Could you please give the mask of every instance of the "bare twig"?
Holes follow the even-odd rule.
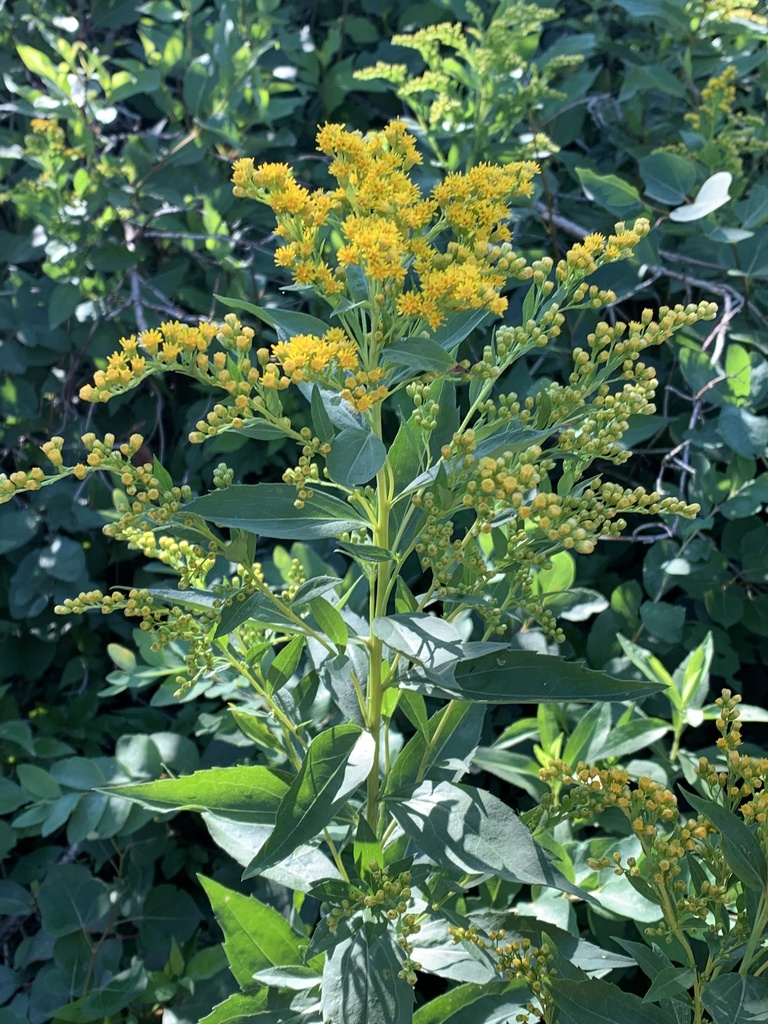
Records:
[[[134,313],[138,330],[143,331],[147,330],[147,324],[142,303],[141,290],[141,279],[137,268],[134,266],[129,269],[128,273],[130,284],[130,300]],[[130,221],[124,221],[123,226],[126,248],[129,253],[134,253],[136,249],[136,229]]]

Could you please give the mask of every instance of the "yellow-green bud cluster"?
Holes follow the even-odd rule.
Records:
[[[350,892],[351,899],[343,899],[339,905],[331,907],[327,920],[328,929],[334,933],[342,921],[362,911],[371,912],[393,923],[397,937],[397,944],[405,955],[398,976],[413,986],[417,983],[416,973],[422,966],[411,958],[414,947],[409,940],[411,936],[419,933],[421,929],[417,915],[409,910],[413,899],[410,885],[412,877],[409,871],[400,872],[396,878],[390,879],[387,869],[381,867],[374,861],[370,861],[368,873],[372,882],[368,890],[354,889]]]
[[[549,945],[545,943],[538,947],[527,937],[507,941],[506,929],[491,929],[486,936],[479,933],[476,925],[472,924],[468,928],[449,926],[448,931],[454,943],[467,942],[484,951],[496,961],[494,970],[506,980],[523,980],[534,996],[537,1002],[526,1005],[527,1013],[517,1016],[516,1021],[528,1021],[531,1014],[547,1013],[553,1005],[548,987],[549,982],[557,975],[557,970],[552,967],[555,957]]]

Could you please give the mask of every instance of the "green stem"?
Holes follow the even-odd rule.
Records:
[[[416,779],[417,783],[421,783],[429,763],[430,758],[444,729],[454,705],[456,702],[451,700],[445,707],[442,717],[435,730],[435,733],[429,741],[423,754]]]
[[[265,686],[248,670],[243,661],[236,659],[225,646],[219,645],[219,649],[226,660],[239,672],[244,676],[252,687],[265,702],[273,715],[278,721],[281,727],[285,741],[286,753],[296,769],[300,768],[301,760],[296,754],[288,741],[289,736],[298,742],[303,749],[307,749],[307,743],[298,733],[295,726],[270,696]]]
[[[753,924],[751,932],[739,970],[740,975],[746,975],[755,957],[758,944],[762,939],[765,928],[768,923],[768,892],[764,889],[762,894],[760,910]]]
[[[330,836],[327,827],[324,831],[324,839],[330,851],[334,861],[342,877],[345,881],[349,881],[349,877],[346,868],[335,844]]]
[[[369,648],[370,663],[367,694],[367,723],[374,740],[374,758],[367,786],[366,818],[373,831],[378,834],[379,800],[379,758],[382,728],[383,672],[383,642],[371,632]],[[385,549],[389,549],[389,523],[391,507],[391,474],[386,461],[376,474],[376,521],[373,538],[373,544]],[[376,570],[371,583],[370,609],[371,625],[374,617],[386,615],[391,571],[391,562],[376,563]],[[381,406],[377,403],[372,410],[372,428],[375,435],[381,439],[382,435]]]

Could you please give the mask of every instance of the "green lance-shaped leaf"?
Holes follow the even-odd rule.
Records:
[[[245,870],[243,878],[258,874],[288,856],[299,846],[321,833],[344,803],[366,779],[373,765],[374,755],[374,741],[370,734],[353,725],[345,725],[331,728],[317,736],[310,745],[298,774],[283,797],[276,815],[274,831]]]
[[[254,898],[229,889],[212,880],[198,875],[199,880],[208,897],[217,921],[224,934],[224,949],[233,975],[244,992],[259,987],[253,976],[255,972],[274,966],[302,964],[303,958],[299,938],[286,920],[278,911]]]
[[[261,992],[251,995],[235,993],[219,1004],[205,1017],[200,1020],[200,1024],[309,1024],[309,1020],[304,1012],[297,1012],[288,1008],[273,1010],[265,1010],[267,988]]]
[[[213,638],[224,636],[231,632],[244,622],[249,621],[259,622],[266,626],[298,632],[302,631],[302,626],[280,610],[266,593],[257,592],[249,595],[239,602],[236,598],[227,603],[223,603],[219,622]]]
[[[329,325],[314,317],[303,313],[275,308],[265,309],[243,300],[216,295],[215,298],[228,308],[247,312],[273,327],[281,341],[286,341],[298,334],[309,334],[322,337],[329,329]]]
[[[541,655],[532,651],[503,650],[462,661],[451,671],[445,671],[438,685],[434,671],[428,679],[417,670],[405,676],[402,682],[406,687],[435,696],[492,704],[532,702],[587,701],[620,701],[641,699],[665,688],[662,684],[615,679],[607,675],[564,660],[560,656]]]
[[[677,1019],[674,1013],[651,1003],[644,1003],[638,996],[622,991],[615,985],[602,980],[592,979],[581,981],[554,979],[550,985],[559,1011],[558,1024],[615,1024],[619,1021],[623,1024],[676,1024]]]
[[[438,996],[419,1008],[414,1015],[413,1024],[454,1024],[483,1023],[490,1019],[496,1022],[513,1021],[518,1013],[522,1013],[530,1001],[530,991],[524,981],[518,979],[504,984],[497,981],[484,984],[469,983],[458,985],[442,995]]]
[[[422,851],[440,866],[463,873],[480,874],[490,873],[500,878],[526,884],[545,885],[591,900],[585,892],[573,885],[549,861],[545,852],[535,841],[526,827],[508,806],[490,793],[470,787],[447,782],[436,783],[428,781],[415,788],[406,800],[393,799],[389,802],[392,813],[402,828]]]
[[[331,479],[345,487],[353,488],[369,481],[373,478],[384,463],[387,453],[384,443],[369,430],[357,427],[347,427],[340,432],[333,441],[332,448],[326,459],[326,467]]]
[[[183,810],[208,811],[220,816],[257,824],[272,824],[282,800],[288,790],[288,785],[264,766],[239,766],[228,768],[213,768],[174,779],[164,779],[132,785],[112,787],[101,791],[111,796],[121,796],[155,812],[167,812]]]
[[[320,440],[327,443],[333,441],[336,432],[332,421],[329,415],[324,402],[322,389],[315,384],[312,388],[310,401],[312,422],[315,431]]]
[[[202,818],[214,842],[242,867],[246,867],[268,839],[273,826],[240,821],[204,812]],[[317,878],[338,877],[338,869],[331,859],[318,847],[302,844],[292,854],[264,872],[264,877],[297,892],[308,892]]]
[[[427,778],[437,781],[451,781],[457,777],[457,771],[450,762],[467,761],[475,750],[479,741],[486,710],[479,704],[455,700],[444,706],[427,721],[425,731],[418,731],[406,744],[398,755],[386,780],[386,794],[393,794],[399,790],[410,789],[414,784]]]
[[[292,484],[272,483],[236,485],[195,498],[183,508],[182,512],[198,515],[221,526],[240,529],[266,537],[291,540],[313,540],[339,536],[342,532],[359,529],[370,525],[345,502],[316,488],[312,497],[299,509],[295,507],[296,489]]]
[[[373,922],[367,923],[351,937],[328,951],[323,972],[322,1003],[324,1024],[411,1024],[413,1017],[413,989],[397,975],[401,969],[401,962],[393,944],[389,930]]]
[[[483,323],[492,318],[492,314],[484,310],[467,310],[456,314],[450,317],[445,324],[432,333],[430,340],[434,342],[447,351],[452,351],[474,330]]]
[[[322,597],[316,597],[309,601],[309,607],[315,621],[323,632],[342,654],[346,648],[349,637],[348,627],[341,614],[329,601]]]
[[[748,887],[760,891],[766,887],[767,877],[766,854],[758,839],[745,823],[732,812],[719,804],[684,790],[685,797],[697,811],[709,819],[719,831],[726,859],[733,873]]]
[[[419,370],[419,372],[433,371],[439,373],[445,373],[451,370],[456,364],[455,358],[441,346],[430,339],[421,339],[405,338],[391,344],[386,348],[383,355],[385,360],[397,365]]]
[[[740,974],[731,973],[721,975],[708,984],[704,989],[702,1001],[715,1024],[758,1024],[758,1022],[768,1022],[768,979],[763,977],[745,976]]]
[[[299,664],[305,643],[305,638],[301,636],[296,636],[277,653],[268,669],[267,676],[267,682],[274,694],[289,681]]]

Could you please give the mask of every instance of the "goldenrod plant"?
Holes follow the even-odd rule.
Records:
[[[243,988],[207,1016],[208,1024],[247,1016],[272,1021],[410,1021],[420,971],[478,983],[482,994],[503,994],[517,1012],[555,1022],[559,990],[528,983],[557,953],[579,980],[634,961],[603,950],[600,969],[565,934],[521,917],[519,942],[534,944],[537,967],[519,967],[513,939],[496,965],[474,954],[452,975],[453,939],[472,929],[466,901],[489,878],[537,893],[552,890],[587,904],[600,900],[563,873],[521,819],[493,793],[463,783],[488,705],[569,701],[636,701],[665,689],[659,681],[615,679],[558,656],[524,649],[514,638],[537,623],[552,643],[562,639],[551,603],[536,582],[563,551],[585,556],[626,528],[626,515],[694,516],[696,505],[606,479],[606,469],[631,457],[622,441],[630,417],[653,413],[657,379],[645,353],[717,311],[711,302],[641,310],[636,321],[599,320],[573,350],[571,371],[563,381],[544,380],[524,398],[504,387],[514,363],[558,338],[571,313],[612,307],[616,295],[589,282],[599,268],[628,259],[650,230],[644,219],[586,236],[559,259],[526,260],[512,245],[508,208],[532,195],[536,163],[479,164],[422,192],[412,174],[423,158],[402,121],[364,135],[330,123],[318,130],[317,147],[327,160],[331,188],[307,189],[287,164],[235,161],[234,193],[271,207],[276,220],[276,264],[289,270],[293,288],[324,300],[326,318],[226,297],[223,323],[168,323],[127,338],[80,393],[85,402],[109,402],[156,374],[182,373],[222,395],[189,436],[193,445],[234,431],[258,444],[278,436],[294,444],[298,456],[279,483],[240,483],[224,462],[215,471],[211,493],[194,496],[156,461],[142,462],[143,437],[83,436],[84,459],[67,466],[60,436],[41,446],[54,471],[35,469],[0,478],[2,500],[73,477],[109,473],[116,483],[114,516],[104,532],[159,562],[166,586],[84,592],[59,606],[61,614],[121,610],[151,636],[154,649],[181,644],[186,666],[174,683],[179,699],[223,681],[238,726],[260,751],[256,762],[108,789],[149,811],[200,810],[213,839],[244,868],[244,878],[266,877],[294,890],[293,928],[272,909],[209,880],[203,882],[223,930],[233,973]],[[277,580],[264,544],[283,540],[294,544]],[[525,290],[519,323],[505,322],[511,289]],[[480,351],[472,349],[473,331],[494,318],[498,325]],[[260,952],[254,932],[271,927],[282,937]],[[323,906],[318,919],[302,920],[308,896]],[[307,406],[303,420],[289,414],[297,399]]]
[[[380,62],[354,72],[358,82],[387,82],[409,112],[431,154],[442,167],[455,171],[490,159],[507,161],[556,152],[558,147],[538,125],[538,113],[544,101],[566,97],[554,84],[583,61],[581,55],[562,53],[543,61],[530,60],[546,24],[558,17],[554,9],[514,0],[503,0],[488,11],[470,0],[467,4],[467,23],[447,22],[392,36],[391,44],[417,52],[424,65],[418,74],[405,63]]]

